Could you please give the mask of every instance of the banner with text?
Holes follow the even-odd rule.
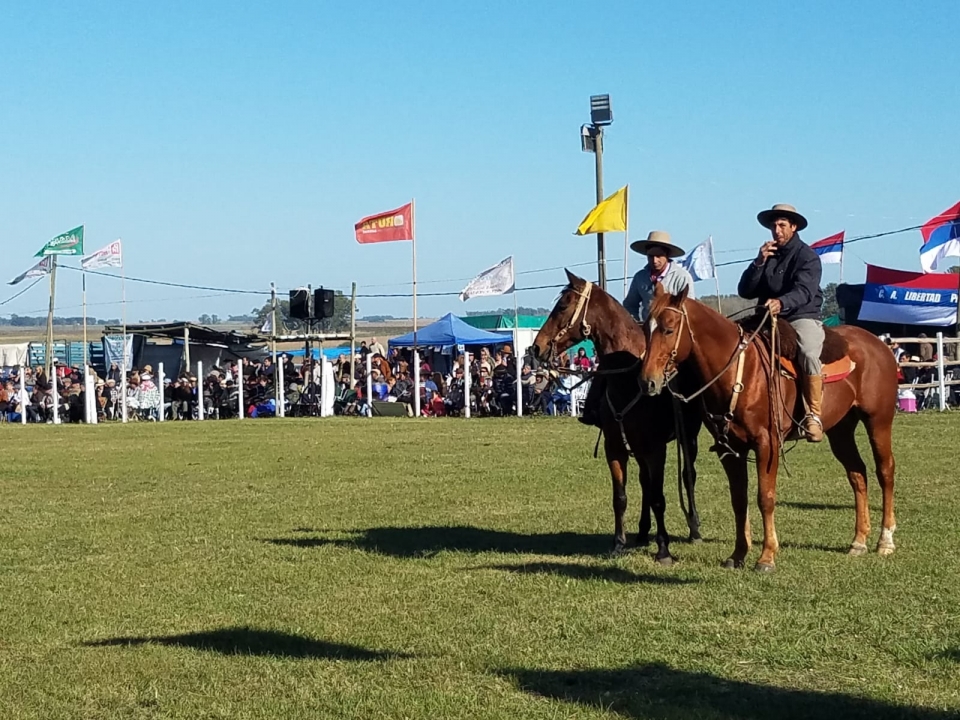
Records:
[[[397,241],[409,241],[414,239],[413,214],[413,204],[409,203],[397,209],[362,218],[355,226],[356,241],[362,244]]]
[[[958,276],[954,274],[934,274],[902,271],[868,265],[862,304],[858,320],[935,326],[942,327],[956,324],[958,296]]]

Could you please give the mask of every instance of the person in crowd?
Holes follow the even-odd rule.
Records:
[[[370,339],[369,350],[375,354],[378,354],[385,357],[386,355],[386,351],[384,347],[378,340],[376,337]]]
[[[574,364],[576,369],[582,372],[588,372],[592,370],[593,365],[590,359],[587,355],[584,347],[580,347],[578,350],[574,360]]]

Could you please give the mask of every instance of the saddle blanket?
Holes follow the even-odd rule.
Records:
[[[839,360],[822,366],[822,373],[825,384],[841,381],[850,375],[856,367],[856,363],[846,356]],[[784,374],[795,380],[798,376],[794,362],[781,356],[780,360],[781,368]]]

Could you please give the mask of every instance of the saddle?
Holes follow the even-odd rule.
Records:
[[[820,357],[822,365],[821,373],[825,384],[839,382],[850,375],[856,367],[856,363],[849,356],[849,349],[846,339],[832,328],[824,327],[825,337]],[[782,321],[777,324],[779,340],[781,374],[794,381],[800,377],[797,368],[799,362],[799,345],[795,329],[787,322]],[[769,325],[765,327],[759,336],[768,350],[770,346],[770,334]],[[750,318],[744,324],[749,324]]]

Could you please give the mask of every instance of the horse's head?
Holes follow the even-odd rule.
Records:
[[[688,292],[686,287],[678,295],[672,295],[663,290],[662,285],[657,285],[646,325],[647,347],[641,373],[641,385],[649,395],[659,394],[680,363],[688,358],[692,349],[692,338],[686,304]]]
[[[591,328],[588,318],[590,298],[596,286],[566,270],[569,283],[563,290],[551,313],[533,341],[532,350],[535,358],[548,363],[574,345],[590,336]]]

